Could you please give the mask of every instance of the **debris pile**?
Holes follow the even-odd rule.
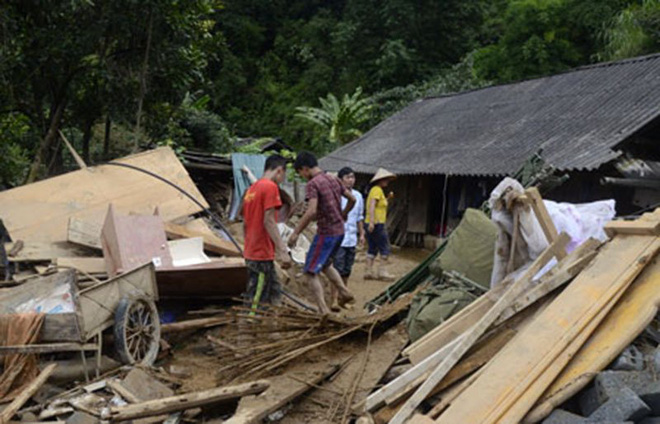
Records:
[[[109,163],[0,193],[0,258],[5,277],[0,290],[1,423],[18,418],[24,422],[188,422],[259,423],[265,421],[331,423],[526,423],[653,422],[660,419],[660,331],[655,319],[660,303],[660,209],[631,221],[612,221],[614,205],[607,201],[577,207],[544,201],[537,190],[507,179],[492,193],[489,218],[483,211],[467,210],[461,224],[426,260],[366,305],[369,312],[319,316],[299,293],[286,292],[283,305],[252,305],[239,298],[247,279],[240,248],[216,218],[205,220],[208,205],[171,149],[157,149]],[[295,252],[296,263],[303,260],[304,252]],[[279,229],[286,238],[286,222]]]
[[[500,423],[533,423],[545,420],[550,423],[585,422],[637,422],[654,415],[652,403],[656,375],[653,367],[644,367],[644,356],[629,345],[638,338],[653,321],[658,309],[658,263],[655,257],[660,247],[660,210],[645,214],[636,221],[611,221],[603,227],[610,239],[604,243],[592,238],[572,250],[568,249],[571,238],[564,231],[558,234],[554,224],[535,190],[528,190],[512,198],[505,208],[520,216],[531,207],[547,239],[547,247],[522,268],[513,268],[484,295],[407,347],[403,352],[412,365],[407,371],[369,396],[364,404],[364,411],[373,414],[377,422]],[[517,233],[514,229],[505,249],[498,248],[499,255],[516,254]],[[629,371],[603,371],[615,360],[613,368],[623,367]]]

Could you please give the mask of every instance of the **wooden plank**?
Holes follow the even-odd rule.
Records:
[[[525,418],[523,422],[532,423],[540,421],[553,409],[584,388],[598,372],[602,370],[615,359],[624,348],[628,345],[647,327],[657,314],[660,303],[660,262],[657,258],[643,271],[594,332],[588,340],[573,357],[561,373],[546,390],[538,402]]]
[[[107,385],[115,392],[125,400],[129,403],[135,404],[136,403],[140,403],[142,400],[122,385],[121,382],[113,378],[106,380]]]
[[[440,398],[440,402],[433,407],[427,414],[431,418],[435,419],[462,393],[481,375],[483,368],[481,368],[470,376],[462,381],[449,388],[442,393]]]
[[[497,358],[489,363],[484,373],[439,419],[439,423],[474,422],[519,422],[527,411],[516,417],[507,413],[516,402],[523,402],[531,407],[538,398],[533,390],[527,398],[525,393],[535,379],[541,375],[571,342],[580,333],[619,290],[629,284],[655,254],[660,246],[657,238],[646,236],[621,236],[614,239],[603,247],[590,266],[581,273],[529,327],[522,332],[500,352]]]
[[[212,317],[208,318],[195,319],[161,325],[161,333],[163,334],[205,329],[227,324],[232,322],[232,318],[226,317]]]
[[[532,187],[525,190],[525,193],[531,201],[531,205],[537,219],[549,243],[552,243],[558,236],[557,230],[544,203],[539,191],[536,187]],[[565,247],[556,252],[559,260],[566,255]]]
[[[46,314],[42,326],[38,340],[41,342],[82,342],[77,315],[76,313],[64,313],[60,314]]]
[[[468,353],[465,358],[461,360],[433,390],[431,395],[443,390],[477,369],[494,357],[519,331],[531,322],[538,310],[543,308],[547,301],[545,301],[533,310],[526,309],[521,313],[510,319],[504,324],[500,324],[499,328],[495,328],[483,337]],[[391,404],[396,402],[423,383],[435,367],[451,350],[463,338],[459,338],[452,344],[443,349],[442,357],[427,366],[423,367],[424,371],[418,378],[396,393],[386,397],[385,402]]]
[[[427,379],[408,400],[391,420],[391,424],[402,424],[413,414],[415,410],[426,398],[451,369],[488,329],[501,313],[513,303],[518,295],[527,289],[533,277],[555,256],[558,249],[564,249],[570,238],[563,232],[530,266],[520,278],[514,282],[511,286],[497,302],[468,332],[465,337],[435,369]]]
[[[55,259],[55,264],[59,267],[70,268],[90,274],[106,274],[106,266],[104,258],[98,257],[68,257],[66,258],[59,258]]]
[[[59,352],[94,351],[98,349],[98,344],[64,343],[50,343],[48,344],[39,344],[15,346],[0,346],[0,355],[19,354],[35,354]]]
[[[547,367],[528,387],[525,392],[524,397],[511,406],[505,413],[504,421],[511,420],[505,416],[511,416],[524,417],[535,402],[556,377],[585,342],[616,303],[625,289],[621,289],[620,294],[612,298],[605,306],[598,310],[596,314],[576,336],[564,349],[560,351],[555,359],[549,362]],[[519,417],[515,423],[519,423],[521,419]]]
[[[414,414],[410,419],[407,424],[432,424],[435,422],[431,418],[425,415],[419,414]]]
[[[44,384],[57,366],[57,364],[50,364],[31,382],[22,391],[19,395],[0,412],[0,423],[9,422],[11,419],[21,408]]]
[[[489,291],[486,295],[482,296],[449,320],[435,328],[424,337],[403,352],[414,365],[418,364],[442,347],[453,341],[473,325],[502,295],[507,286],[506,282],[502,283]],[[519,311],[532,304],[546,294],[567,282],[582,269],[586,266],[593,256],[586,256],[594,251],[601,243],[594,239],[589,239],[564,258],[566,258],[540,279],[534,290],[517,299],[502,315],[495,324],[502,322]],[[562,272],[562,275],[558,277],[553,274]]]
[[[544,371],[532,379],[531,375],[527,375],[517,388],[526,387],[517,400],[514,392],[508,399],[515,399],[515,403],[508,408],[504,405],[494,411],[491,415],[496,416],[502,415],[502,422],[519,423],[546,389],[595,330],[626,290],[638,274],[660,249],[660,239],[656,240],[637,261],[619,277],[620,286],[612,285],[580,320],[563,334],[560,342],[553,346],[538,367]]]
[[[67,240],[72,243],[99,250],[102,249],[101,240],[101,231],[102,227],[100,222],[90,222],[77,217],[73,216],[69,218],[68,225]]]
[[[202,237],[204,241],[204,250],[221,255],[232,256],[241,256],[240,252],[232,242],[223,239],[210,232],[200,231],[197,229],[190,229],[185,226],[167,222],[165,225],[165,229],[167,236],[171,239],[191,238],[196,237]]]
[[[63,242],[50,243],[42,242],[20,242],[23,244],[22,248],[12,255],[11,250],[16,243],[6,243],[5,248],[9,253],[8,258],[9,262],[29,262],[50,261],[60,257],[92,256],[93,252],[65,241]]]
[[[160,415],[194,408],[240,398],[246,396],[260,393],[266,390],[269,386],[269,382],[265,380],[259,380],[254,382],[231,386],[222,387],[170,397],[117,407],[112,407],[107,411],[107,415],[101,418],[108,419],[112,422],[118,422]]]
[[[70,153],[73,157],[79,167],[79,168],[83,169],[87,168],[87,166],[84,161],[65,136],[61,130],[57,130],[60,136],[63,140],[67,149],[68,149]]]
[[[179,219],[201,211],[199,207],[174,188],[150,176],[134,170],[112,165],[101,165],[68,173],[31,184],[0,192],[0,214],[10,234],[17,240],[50,242],[67,240],[69,218],[76,217],[95,225],[101,225],[109,204],[113,204],[119,213],[151,214],[157,206],[164,221]],[[148,170],[174,183],[190,194],[205,207],[209,206],[171,148],[164,147],[123,158],[116,161]]]
[[[285,374],[271,379],[269,388],[258,396],[248,396],[244,397],[240,400],[236,411],[232,417],[222,423],[226,424],[254,424],[261,423],[264,418],[280,409],[295,399],[309,391],[332,375],[337,372],[339,366],[332,364],[329,365],[325,364],[321,369],[311,372],[301,372]]]
[[[660,220],[654,220],[646,219],[644,220],[640,219],[633,221],[623,221],[619,220],[606,223],[604,229],[606,233],[609,237],[613,237],[616,235],[651,235],[660,236]]]

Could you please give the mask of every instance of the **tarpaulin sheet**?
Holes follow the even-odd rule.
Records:
[[[446,247],[431,269],[436,276],[440,276],[435,268],[438,267],[445,271],[455,271],[484,287],[489,287],[494,257],[495,242],[497,235],[497,227],[482,211],[468,208],[459,224],[449,237]]]
[[[230,210],[230,219],[235,221],[239,212],[243,197],[248,188],[251,184],[249,179],[242,170],[243,166],[246,165],[258,180],[263,175],[266,157],[262,155],[253,155],[238,153],[232,154],[232,170],[234,182],[234,191],[232,197],[232,204]]]

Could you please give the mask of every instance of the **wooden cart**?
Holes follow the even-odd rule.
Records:
[[[19,306],[59,288],[63,292],[69,293],[75,306],[75,312],[46,314],[39,338],[40,344],[20,346],[0,346],[0,354],[23,353],[42,353],[72,351],[80,351],[83,365],[87,370],[85,351],[96,351],[97,372],[100,366],[102,343],[102,333],[112,327],[115,348],[119,357],[124,363],[131,364],[141,363],[151,365],[157,357],[160,339],[160,324],[155,302],[158,298],[158,292],[153,264],[149,263],[119,276],[84,289],[78,289],[75,271],[69,270],[23,284],[7,293],[0,294],[0,314],[15,313],[22,311]]]

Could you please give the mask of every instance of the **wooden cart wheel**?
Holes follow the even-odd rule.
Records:
[[[134,364],[153,365],[158,355],[160,339],[160,324],[157,310],[153,300],[142,294],[121,299],[115,312],[114,337],[116,350],[122,362],[126,364]]]

